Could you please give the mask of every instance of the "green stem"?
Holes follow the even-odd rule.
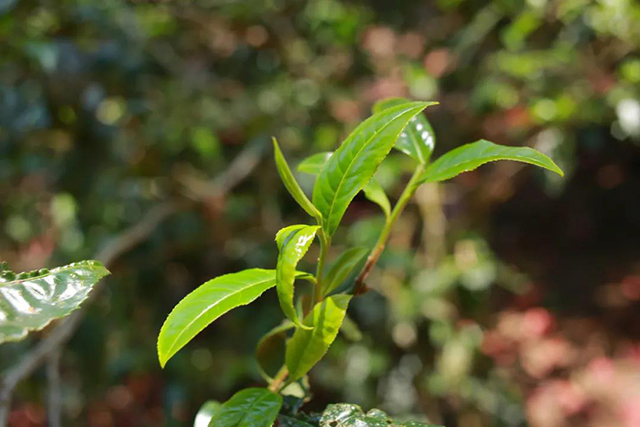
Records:
[[[355,283],[353,293],[357,295],[365,293],[368,289],[366,288],[365,281],[371,271],[377,262],[384,249],[392,228],[396,221],[399,217],[419,186],[419,182],[424,170],[424,165],[420,163],[415,170],[411,178],[394,207],[389,217],[388,217],[375,245]]]
[[[320,252],[317,265],[316,274],[316,281],[314,289],[314,294],[312,304],[312,308],[319,302],[323,299],[322,290],[322,283],[324,267],[326,262],[327,253],[331,243],[330,238],[327,237],[322,229],[318,233],[320,240]]]

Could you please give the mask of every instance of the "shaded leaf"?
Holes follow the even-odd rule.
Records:
[[[306,422],[293,417],[284,415],[279,415],[281,416],[278,416],[279,427],[313,427],[313,425]]]
[[[295,327],[292,322],[286,321],[271,330],[260,339],[256,347],[256,358],[260,370],[267,381],[271,382],[273,378],[284,362],[285,349],[285,345],[287,338],[287,331]]]
[[[443,155],[427,167],[420,182],[436,182],[452,178],[461,173],[473,170],[486,163],[501,160],[512,160],[532,164],[552,171],[562,176],[564,175],[558,166],[547,156],[529,147],[519,147],[501,146],[485,140],[479,141],[461,146]]]
[[[386,217],[389,217],[391,213],[391,208],[389,200],[384,190],[380,184],[373,178],[363,187],[363,191],[367,199],[379,205],[383,211]]]
[[[325,276],[323,283],[322,295],[327,295],[338,287],[348,277],[352,270],[356,267],[369,251],[368,248],[362,247],[353,247],[343,252],[333,263]]]
[[[396,141],[395,148],[413,158],[421,163],[426,164],[429,160],[435,145],[435,134],[432,127],[424,115],[419,114],[412,119]],[[389,98],[377,102],[373,108],[374,113],[395,106],[409,102],[409,100],[402,98]]]
[[[199,410],[194,420],[194,427],[208,427],[212,418],[218,411],[222,407],[221,403],[211,400],[204,403]]]
[[[265,291],[276,284],[276,270],[250,269],[235,273],[224,275],[213,279],[205,283],[183,298],[174,308],[165,321],[158,337],[158,353],[160,364],[164,367],[167,361],[207,326],[219,317],[234,308],[251,303]]]
[[[271,427],[275,421],[282,404],[282,397],[264,388],[248,388],[237,393],[224,403],[211,420],[209,427]]]
[[[323,218],[323,229],[328,236],[332,236],[339,224],[349,204],[356,195],[371,178],[379,165],[388,154],[397,138],[409,121],[432,103],[418,102],[411,102],[384,110],[371,116],[356,128],[329,159],[321,171],[314,186],[312,201],[322,214]]]
[[[328,297],[314,307],[312,311],[304,319],[305,324],[314,328],[310,330],[304,329],[297,329],[287,344],[286,355],[286,365],[289,371],[290,380],[294,381],[305,375],[324,355],[336,337],[346,312],[351,295],[341,294]]]
[[[289,167],[278,145],[277,140],[273,137],[273,142],[276,166],[277,166],[278,172],[286,188],[296,201],[308,214],[316,219],[320,225],[322,221],[322,216],[318,209],[314,206],[301,189]]]
[[[310,156],[306,158],[298,165],[297,169],[298,171],[314,175],[318,175],[328,160],[333,154],[333,152],[322,152]]]
[[[0,270],[0,343],[19,340],[25,338],[29,331],[40,330],[49,324],[52,320],[66,316],[79,307],[99,280],[110,273],[101,263],[94,261],[83,261],[50,270],[44,269],[32,272],[16,274],[8,270],[5,263]]]
[[[281,308],[286,316],[299,327],[305,327],[299,320],[294,304],[294,284],[296,276],[296,267],[298,263],[304,256],[312,243],[320,226],[294,225],[285,228],[279,231],[276,236],[276,240],[279,251],[276,270],[276,280],[278,296]]]

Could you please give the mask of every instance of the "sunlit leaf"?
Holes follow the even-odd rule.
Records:
[[[273,137],[273,142],[276,165],[282,181],[289,192],[296,201],[308,214],[316,219],[320,224],[322,221],[322,215],[318,210],[306,196],[296,180],[287,163],[278,145],[277,140]]]
[[[369,251],[366,247],[355,247],[346,250],[336,259],[329,269],[323,281],[322,295],[327,295],[338,287],[348,277],[351,272],[360,262]]]
[[[306,158],[301,162],[299,164],[297,168],[298,171],[314,175],[318,175],[328,160],[333,154],[333,152],[322,152],[310,156]]]
[[[220,276],[205,283],[183,298],[174,308],[165,321],[158,337],[158,353],[160,364],[164,367],[167,361],[207,326],[219,317],[234,308],[251,303],[265,291],[276,284],[276,270],[250,269],[235,273]]]
[[[398,138],[394,147],[403,152],[421,163],[425,164],[428,162],[435,145],[435,134],[429,122],[423,114],[419,114],[412,119]],[[377,102],[373,108],[373,113],[378,112],[388,108],[409,102],[409,100],[402,98],[389,98]]]
[[[398,136],[410,120],[432,103],[420,102],[411,102],[387,109],[375,114],[366,120],[356,128],[329,159],[321,171],[316,181],[313,192],[313,203],[323,215],[323,229],[328,236],[332,236],[339,224],[349,204],[356,195],[371,178],[379,165],[392,148]]]
[[[83,261],[50,270],[44,269],[27,273],[15,274],[4,267],[0,269],[0,343],[19,340],[25,338],[29,331],[40,330],[49,324],[52,320],[66,316],[79,307],[99,280],[110,273],[101,263],[94,261]]]
[[[224,403],[211,420],[209,427],[271,427],[275,421],[282,404],[282,397],[264,388],[248,388],[237,393]]]
[[[443,155],[427,167],[420,182],[435,182],[449,179],[461,173],[473,170],[486,163],[501,160],[510,160],[532,164],[550,170],[562,176],[564,175],[560,168],[547,156],[531,148],[525,147],[514,147],[498,145],[485,140],[479,141],[459,147]]]
[[[277,233],[276,240],[279,251],[276,270],[276,280],[278,296],[281,308],[287,317],[298,326],[304,328],[299,319],[294,304],[294,284],[296,276],[296,267],[298,263],[304,256],[312,243],[319,228],[319,226],[295,225],[284,228]]]
[[[305,375],[324,355],[337,336],[352,295],[338,294],[327,298],[313,308],[312,312],[307,315],[304,320],[305,324],[314,328],[310,330],[298,328],[287,344],[286,355],[286,365],[289,371],[290,379],[295,381]]]
[[[389,217],[391,213],[391,208],[389,200],[384,190],[380,184],[373,178],[363,187],[363,191],[367,199],[377,204],[383,211],[386,217]]]

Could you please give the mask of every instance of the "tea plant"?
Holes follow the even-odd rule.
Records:
[[[433,130],[421,112],[435,102],[415,102],[394,98],[379,102],[374,108],[374,114],[358,126],[335,152],[315,154],[302,162],[298,170],[317,175],[311,201],[298,184],[275,139],[273,141],[276,165],[283,183],[291,195],[315,223],[291,225],[280,230],[275,238],[279,253],[275,270],[255,268],[218,277],[205,283],[180,301],[166,319],[158,338],[158,353],[160,364],[164,367],[173,356],[208,325],[232,309],[252,302],[268,289],[275,287],[285,321],[260,340],[257,349],[257,359],[268,386],[242,390],[221,406],[207,406],[198,424],[219,427],[245,426],[266,427],[276,424],[284,426],[373,426],[383,425],[426,426],[415,422],[393,424],[382,411],[374,410],[366,414],[353,405],[332,405],[320,416],[305,415],[283,403],[282,391],[295,382],[306,390],[306,374],[321,360],[336,337],[344,320],[350,301],[367,290],[365,280],[383,251],[394,224],[417,189],[422,183],[443,181],[492,161],[511,160],[532,164],[562,175],[562,171],[550,158],[530,148],[502,146],[483,140],[454,149],[431,163],[430,159],[435,143]],[[362,189],[366,197],[380,206],[387,218],[373,249],[356,247],[348,249],[328,265],[328,256],[333,237],[350,203]],[[414,173],[393,207],[380,185],[372,178],[377,168],[394,147],[417,161]],[[315,273],[299,271],[297,266],[315,241],[320,245]],[[272,348],[285,342],[284,360],[278,360],[279,369],[272,371]],[[311,295],[295,298],[296,281],[309,281],[313,288]],[[361,265],[356,280],[348,280]]]

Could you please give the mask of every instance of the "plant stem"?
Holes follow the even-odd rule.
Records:
[[[271,383],[269,384],[268,389],[274,392],[278,392],[281,387],[282,384],[288,375],[289,374],[288,370],[286,366],[282,366],[282,367],[276,375]]]
[[[323,272],[326,260],[327,253],[331,243],[330,238],[327,237],[321,228],[318,234],[320,241],[320,252],[317,265],[316,274],[316,281],[314,289],[314,293],[313,297],[312,306],[313,307],[319,302],[323,299],[322,290],[322,286]]]
[[[390,215],[387,219],[375,245],[355,283],[353,291],[353,295],[359,295],[365,293],[368,289],[365,284],[366,279],[378,260],[384,249],[392,228],[396,221],[399,217],[419,186],[419,181],[424,169],[424,165],[420,164],[416,168],[411,178],[394,207]]]

